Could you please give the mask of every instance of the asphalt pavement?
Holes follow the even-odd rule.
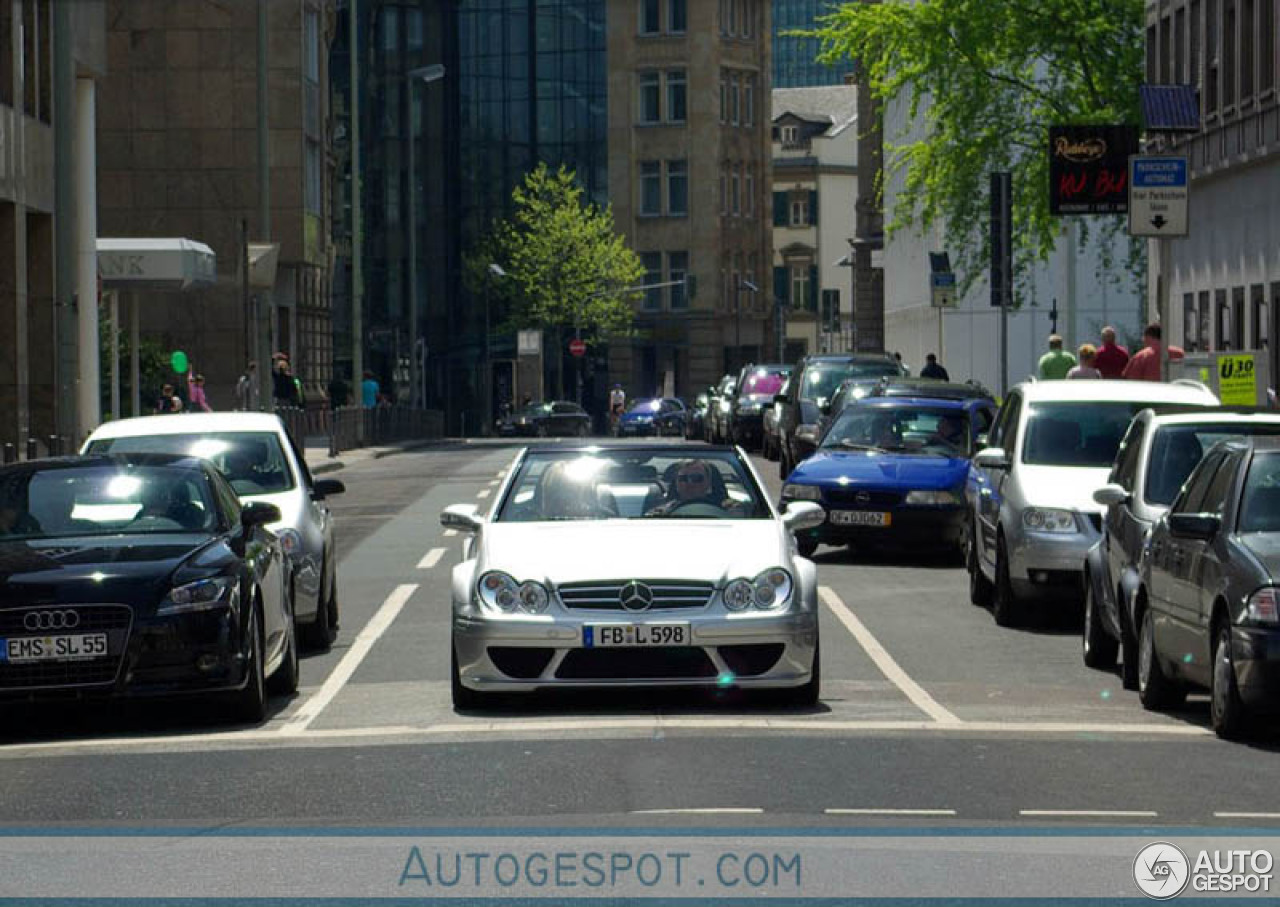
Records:
[[[491,714],[456,714],[449,697],[449,588],[464,539],[441,528],[438,513],[450,502],[488,503],[517,450],[513,444],[449,442],[388,455],[351,457],[337,472],[348,492],[330,500],[339,524],[341,629],[331,652],[304,657],[298,695],[273,699],[270,719],[260,727],[225,728],[212,711],[191,704],[7,708],[0,748],[0,805],[9,824],[121,823],[414,824],[449,822],[517,823],[738,822],[809,824],[1185,825],[1280,826],[1280,805],[1271,785],[1257,783],[1275,772],[1277,738],[1225,744],[1209,732],[1207,699],[1193,695],[1185,709],[1165,716],[1146,712],[1116,676],[1083,667],[1075,615],[1050,613],[1029,629],[1002,629],[968,600],[965,574],[953,556],[822,548],[817,555],[822,602],[823,686],[819,706],[798,710],[734,692],[545,695]],[[779,491],[776,464],[756,461],[772,495]]]

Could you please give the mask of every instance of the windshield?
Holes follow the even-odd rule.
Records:
[[[663,402],[659,399],[641,399],[634,402],[628,411],[629,413],[648,414],[657,413],[661,408]]]
[[[1249,467],[1242,500],[1241,513],[1238,523],[1238,532],[1280,532],[1280,453],[1266,453],[1255,456]]]
[[[142,466],[129,467],[95,466],[77,469],[9,470],[0,473],[0,539],[15,540],[130,534],[209,532],[216,526],[216,512],[207,479],[197,468]]]
[[[844,409],[823,438],[821,448],[828,450],[864,450],[966,458],[970,452],[968,415],[961,410],[922,406],[876,407],[855,404]]]
[[[1140,402],[1056,402],[1032,404],[1026,424],[1022,452],[1022,462],[1035,465],[1104,468],[1112,465],[1121,441],[1134,415],[1143,409],[1152,408],[1152,404]]]
[[[747,376],[740,391],[741,395],[775,395],[780,392],[785,380],[785,373],[764,371],[752,373]]]
[[[876,378],[884,376],[894,376],[902,374],[899,367],[891,361],[871,361],[837,365],[821,365],[808,368],[804,374],[799,393],[801,399],[820,399],[829,398],[844,380],[850,378]]]
[[[1206,452],[1220,441],[1237,439],[1246,436],[1280,434],[1280,425],[1265,425],[1236,424],[1215,426],[1205,425],[1167,426],[1159,429],[1153,440],[1149,459],[1144,493],[1148,502],[1165,506],[1171,505],[1187,478]]]
[[[769,510],[757,486],[732,452],[686,451],[611,451],[594,454],[532,454],[526,458],[499,511],[496,522],[527,522],[581,520],[693,518],[727,520],[770,518]]]
[[[211,432],[196,434],[169,434],[94,440],[89,444],[88,453],[164,453],[183,454],[207,459],[226,477],[238,495],[249,496],[278,493],[295,488],[295,480],[282,448],[279,435],[274,432]]]

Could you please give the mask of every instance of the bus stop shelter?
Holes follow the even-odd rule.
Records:
[[[141,415],[139,348],[139,313],[146,291],[185,291],[212,286],[216,283],[216,256],[210,246],[184,238],[98,238],[97,245],[98,270],[103,298],[109,304],[111,331],[110,357],[111,391],[111,411],[114,418],[120,418],[119,303],[121,291],[125,292],[129,305],[130,335],[131,415]]]

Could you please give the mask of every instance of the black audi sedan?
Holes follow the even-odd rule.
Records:
[[[1138,628],[1138,686],[1142,704],[1150,710],[1179,706],[1191,686],[1209,689],[1213,729],[1223,738],[1241,736],[1255,717],[1280,713],[1280,438],[1257,437],[1216,443],[1190,474],[1169,511],[1155,523],[1141,558],[1141,581],[1135,600],[1135,623]]]
[[[212,465],[195,458],[155,453],[40,460],[0,468],[0,697],[7,700],[73,696],[134,697],[215,694],[238,720],[254,722],[264,719],[267,693],[297,691],[298,657],[281,544],[264,526],[281,518],[275,505],[258,502],[242,506],[234,490]]]

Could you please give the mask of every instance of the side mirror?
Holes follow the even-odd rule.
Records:
[[[468,533],[477,533],[483,524],[478,512],[477,504],[454,504],[446,507],[442,512],[440,518],[441,525],[446,528]]]
[[[974,464],[981,468],[994,469],[1008,469],[1011,465],[1009,456],[1003,448],[988,447],[981,450],[974,456]]]
[[[789,503],[782,515],[784,524],[791,532],[795,532],[813,528],[822,525],[826,520],[826,511],[816,503],[804,501],[794,501]]]
[[[1220,528],[1222,522],[1218,516],[1209,514],[1177,513],[1172,513],[1167,516],[1170,534],[1177,538],[1207,541],[1213,538]]]
[[[247,504],[241,509],[241,522],[243,527],[247,529],[277,522],[282,519],[282,514],[276,505],[260,501]]]
[[[1108,507],[1126,503],[1130,498],[1129,493],[1122,487],[1114,483],[1110,483],[1096,490],[1093,494],[1093,500],[1100,505]]]
[[[312,491],[313,498],[322,499],[332,495],[345,493],[345,486],[342,481],[335,479],[321,479],[315,481]]]

